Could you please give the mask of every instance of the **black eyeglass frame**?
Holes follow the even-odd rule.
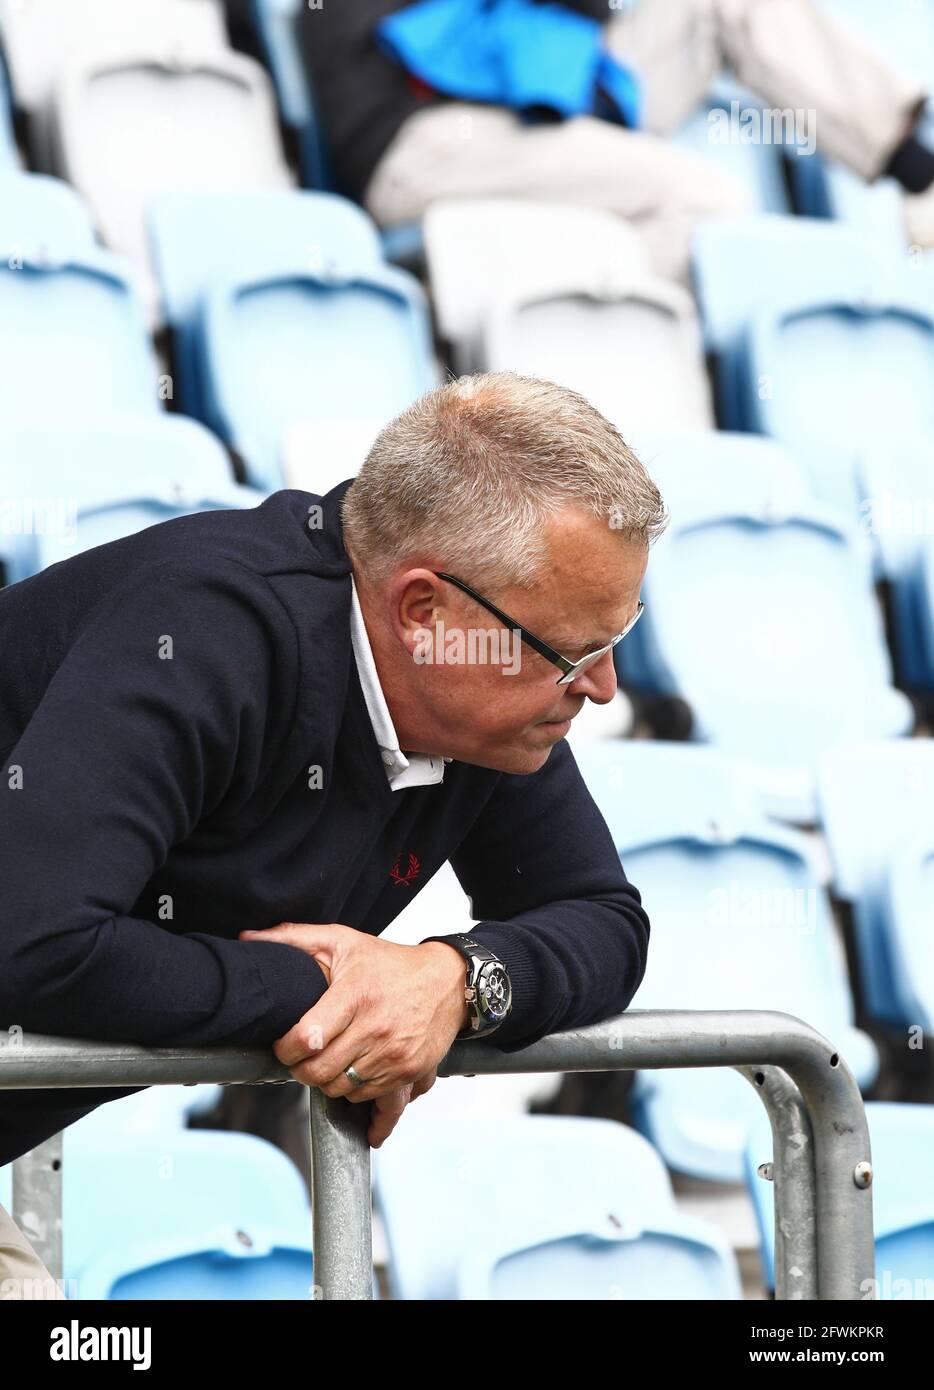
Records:
[[[434,572],[436,576],[454,585],[496,617],[505,627],[519,632],[520,638],[547,660],[558,667],[563,673],[556,683],[560,685],[570,684],[574,679],[617,645],[632,629],[644,611],[645,604],[640,600],[635,614],[624,630],[618,634],[607,644],[595,652],[589,653],[576,662],[572,662],[461,580],[446,572]]]

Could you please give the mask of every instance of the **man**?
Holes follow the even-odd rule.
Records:
[[[336,181],[386,227],[419,220],[432,200],[448,196],[508,196],[567,201],[601,207],[632,221],[644,234],[657,274],[685,281],[691,233],[699,217],[744,211],[748,195],[715,162],[667,140],[701,104],[722,66],[729,65],[743,85],[773,107],[805,112],[819,149],[869,181],[890,173],[906,188],[907,235],[913,244],[934,245],[934,155],[915,130],[928,94],[914,82],[901,76],[813,0],[561,0],[561,9],[591,23],[606,53],[637,80],[642,115],[637,128],[582,113],[561,121],[541,121],[548,111],[457,99],[459,93],[425,85],[425,71],[450,84],[458,80],[436,29],[436,54],[418,49],[397,22],[414,14],[421,0],[330,0],[318,8],[302,8],[298,34]],[[527,75],[536,61],[534,43],[541,45],[541,79],[564,97],[564,81],[549,30],[535,28],[523,50],[519,25],[513,31]],[[470,0],[459,0],[460,10],[451,14],[451,44],[461,43]],[[539,0],[521,0],[535,11]]]
[[[666,520],[657,489],[614,428],[578,394],[548,382],[502,373],[453,380],[419,400],[381,431],[357,479],[323,497],[282,490],[255,509],[185,516],[74,557],[0,593],[0,642],[7,657],[0,686],[0,864],[4,889],[0,955],[0,1028],[153,1045],[270,1044],[296,1080],[355,1103],[372,1102],[368,1142],[382,1144],[408,1102],[433,1086],[438,1064],[461,1033],[512,1052],[553,1031],[598,1022],[627,1008],[643,976],[650,925],[563,738],[586,699],[606,703],[616,691],[612,646],[636,619],[649,544]],[[0,1166],[102,1104],[142,1089],[0,1091]],[[481,919],[469,938],[397,945],[378,935],[448,859]]]

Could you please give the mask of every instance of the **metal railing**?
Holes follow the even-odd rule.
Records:
[[[773,1138],[776,1299],[861,1300],[874,1275],[870,1142],[863,1101],[850,1069],[828,1040],[801,1020],[785,1013],[752,1011],[630,1011],[597,1026],[552,1035],[521,1051],[507,1053],[477,1041],[456,1042],[438,1067],[439,1076],[721,1067],[735,1068],[754,1086],[768,1112]],[[155,1048],[0,1033],[0,1088],[115,1087],[203,1083],[248,1084],[289,1081],[289,1072],[268,1050],[251,1048]],[[368,1299],[372,1297],[370,1153],[366,1138],[369,1106],[330,1099],[315,1087],[310,1090],[313,1246],[316,1285],[324,1299]],[[37,1227],[31,1239],[53,1277],[61,1279],[61,1135],[14,1162],[13,1214],[30,1209]]]

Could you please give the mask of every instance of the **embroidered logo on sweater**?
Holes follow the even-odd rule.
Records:
[[[404,873],[400,871],[401,852],[390,870],[390,876],[394,884],[409,887],[420,871],[420,860],[411,852],[408,857],[408,868]]]

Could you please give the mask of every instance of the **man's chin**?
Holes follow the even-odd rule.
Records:
[[[550,743],[540,747],[516,746],[482,752],[468,760],[475,765],[514,775],[530,775],[540,770],[546,763],[554,745]]]

